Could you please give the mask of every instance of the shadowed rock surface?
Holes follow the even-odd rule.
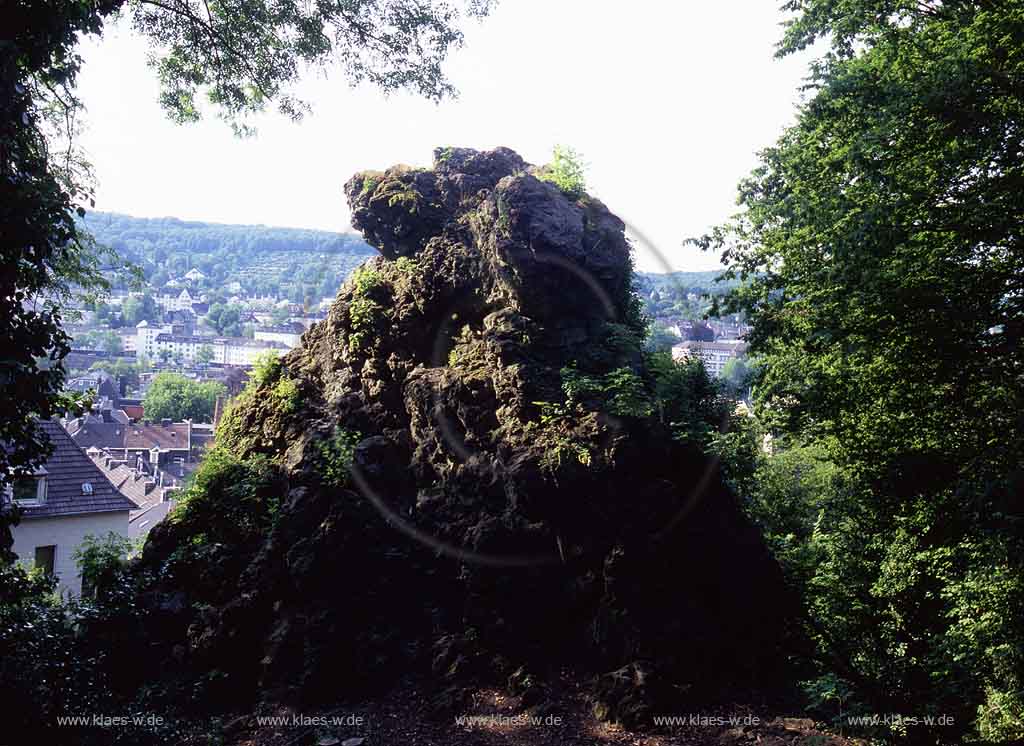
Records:
[[[772,681],[783,624],[781,574],[710,461],[696,446],[678,442],[652,409],[565,401],[565,369],[596,377],[625,370],[644,386],[653,386],[639,343],[644,325],[631,289],[632,266],[623,223],[592,197],[570,198],[508,148],[488,152],[439,148],[432,170],[400,167],[358,174],[344,186],[355,224],[379,251],[341,290],[327,318],[306,333],[301,346],[259,375],[218,429],[220,455],[212,457],[176,520],[163,523],[151,533],[139,571],[153,579],[144,599],[152,613],[151,632],[169,652],[161,675],[197,682],[200,698],[214,706],[262,696],[328,701],[385,686],[411,670],[438,678],[443,700],[469,681],[500,681],[542,702],[530,673],[572,668],[593,677],[595,711],[605,718],[641,722],[651,713],[724,696],[740,699]]]

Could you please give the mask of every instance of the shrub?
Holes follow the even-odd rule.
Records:
[[[299,411],[301,403],[301,393],[295,380],[289,377],[282,377],[278,381],[273,390],[273,397],[278,404],[281,411],[286,414],[293,414]]]
[[[337,427],[330,438],[319,442],[318,446],[321,473],[327,482],[336,486],[343,486],[349,482],[351,469],[355,448],[362,438],[359,433]]]
[[[572,366],[561,369],[563,390],[569,401],[588,404],[618,417],[646,417],[651,415],[654,409],[649,392],[640,376],[628,367],[620,367],[600,375],[584,374]]]
[[[532,403],[540,409],[539,423],[529,423],[528,431],[536,440],[544,445],[545,451],[539,465],[552,474],[568,460],[578,462],[581,466],[589,467],[593,459],[590,442],[581,430],[581,425],[593,425],[594,419],[593,413],[586,413],[579,404],[538,401]]]
[[[577,152],[571,148],[560,145],[555,145],[553,153],[553,159],[551,163],[544,167],[540,175],[541,179],[554,183],[569,197],[577,199],[584,195],[586,190],[585,177],[586,166]]]
[[[136,545],[129,539],[112,531],[102,538],[90,534],[85,536],[83,541],[75,551],[73,557],[80,571],[82,579],[82,597],[102,597],[113,585],[122,580],[128,557],[135,551]]]
[[[221,443],[216,443],[206,454],[199,466],[193,473],[171,515],[171,520],[184,524],[189,533],[195,537],[202,537],[201,544],[211,543],[236,544],[260,536],[274,521],[285,489],[279,468],[263,455],[243,457]]]
[[[383,278],[379,272],[363,264],[352,276],[353,295],[348,305],[349,323],[348,347],[355,352],[365,348],[373,337],[375,329],[383,314],[384,307],[371,296],[377,290],[384,286]]]
[[[58,727],[56,717],[108,711],[109,688],[98,658],[76,632],[77,619],[74,607],[63,604],[54,592],[56,580],[37,572],[27,572],[21,565],[0,565],[0,697],[4,711],[3,740],[10,743],[49,742],[80,742],[79,734]]]
[[[670,427],[676,440],[693,442],[708,447],[713,439],[721,432],[729,428],[732,404],[723,396],[720,386],[709,376],[700,360],[694,359],[674,360],[670,352],[658,352],[647,355],[648,368],[652,373],[656,414],[663,423]]]
[[[354,287],[354,295],[364,297],[376,288],[381,287],[383,280],[379,272],[363,264],[353,273],[352,280]]]
[[[419,267],[417,260],[404,255],[397,258],[394,263],[397,270],[401,273],[407,275],[414,273]]]
[[[266,385],[275,381],[280,377],[282,370],[282,363],[279,356],[274,351],[267,351],[259,356],[255,359],[249,381],[249,385],[256,388]]]
[[[374,300],[363,297],[355,297],[350,303],[348,308],[350,325],[349,346],[353,351],[359,351],[366,347],[368,342],[372,339],[376,325],[380,319],[384,308]]]

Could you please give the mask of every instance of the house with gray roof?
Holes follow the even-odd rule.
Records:
[[[129,514],[129,533],[131,537],[143,536],[167,515],[174,504],[173,497],[180,485],[180,478],[185,477],[182,469],[179,477],[171,474],[139,456],[131,463],[104,450],[91,446],[85,452],[117,490],[139,506]]]
[[[39,426],[53,445],[53,453],[32,476],[15,479],[2,496],[4,502],[17,505],[21,512],[21,520],[12,530],[14,542],[13,550],[21,563],[42,568],[57,578],[61,595],[80,595],[82,587],[81,575],[74,559],[75,551],[88,534],[100,538],[111,532],[131,537],[130,514],[140,506],[117,489],[92,460],[74,441],[59,423],[52,421],[39,421]]]

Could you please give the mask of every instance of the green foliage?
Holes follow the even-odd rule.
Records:
[[[383,287],[383,280],[379,272],[364,265],[353,274],[351,281],[354,289],[353,296],[348,306],[350,332],[348,342],[350,349],[357,352],[366,348],[375,337],[376,329],[383,316],[384,310],[383,306],[371,296],[374,292]]]
[[[160,311],[153,297],[149,293],[145,293],[140,296],[129,296],[122,304],[122,320],[126,325],[135,326],[142,321],[153,321],[159,319]]]
[[[205,546],[216,544],[235,546],[261,536],[277,518],[285,488],[279,468],[264,456],[242,457],[229,447],[216,443],[189,479],[169,519],[181,524],[194,541],[179,558],[184,561],[198,560]]]
[[[1018,4],[878,3],[813,1],[788,4],[797,13],[779,50],[785,54],[822,38],[832,51],[812,68],[812,95],[793,127],[761,155],[762,164],[740,187],[741,214],[698,244],[723,250],[731,278],[741,280],[725,307],[750,314],[752,349],[764,364],[757,388],[764,425],[810,447],[827,449],[829,466],[804,460],[798,477],[783,455],[776,466],[759,466],[751,499],[803,594],[820,676],[841,680],[857,701],[877,712],[956,715],[955,728],[921,728],[912,738],[947,742],[969,735],[1006,738],[1019,732],[1024,661],[1024,540],[1020,527],[1020,465],[1024,452],[1024,357],[1021,349],[1024,199],[1019,183],[1024,91],[1015,82],[1024,74],[1024,25]]]
[[[586,404],[616,416],[625,417],[646,417],[651,415],[654,409],[650,394],[640,376],[627,367],[621,367],[600,375],[592,375],[584,374],[574,367],[565,367],[561,372],[563,390],[569,402]]]
[[[26,472],[43,460],[49,446],[35,434],[34,418],[58,415],[65,372],[61,363],[71,347],[61,324],[67,314],[61,309],[78,296],[85,295],[87,303],[110,286],[100,267],[109,263],[116,269],[121,266],[116,257],[99,249],[76,226],[74,217],[92,203],[88,166],[71,142],[76,128],[74,85],[81,59],[72,51],[80,37],[100,33],[103,17],[118,4],[113,2],[51,4],[36,1],[5,14],[4,51],[0,65],[0,214],[0,262],[4,268],[4,288],[0,295],[0,336],[4,341],[3,373],[0,377],[0,396],[5,404],[0,415],[0,441],[8,445],[0,451],[0,487],[14,474]]]
[[[553,152],[553,159],[543,170],[540,175],[541,179],[555,184],[568,196],[573,199],[577,199],[584,195],[586,191],[585,175],[586,165],[579,154],[569,146],[555,145]]]
[[[752,387],[758,371],[745,356],[728,359],[721,373],[721,381],[734,396],[741,397]]]
[[[419,264],[417,260],[406,256],[399,256],[394,263],[396,268],[401,274],[410,275],[416,272],[419,268]]]
[[[122,352],[122,344],[120,336],[114,331],[108,329],[104,330],[92,330],[80,336],[76,336],[74,340],[75,349],[99,350],[107,353],[111,355],[116,355]]]
[[[195,358],[197,363],[208,365],[213,361],[215,354],[212,346],[205,344],[198,349]]]
[[[658,323],[675,322],[679,320],[698,321],[710,317],[732,322],[741,322],[745,320],[744,314],[740,312],[727,313],[715,307],[715,302],[740,285],[739,280],[724,278],[721,271],[683,272],[661,273],[637,272],[634,279],[637,296],[642,303],[643,314]],[[650,343],[650,350],[655,351],[656,345]],[[664,342],[669,341],[662,336]]]
[[[60,363],[69,351],[68,338],[61,329],[61,308],[72,294],[92,295],[109,288],[111,269],[123,266],[116,254],[95,244],[77,222],[93,204],[91,169],[75,144],[81,105],[74,92],[82,58],[73,50],[82,37],[100,34],[105,20],[123,10],[131,16],[132,27],[152,43],[151,61],[160,77],[160,102],[171,118],[182,123],[200,118],[196,97],[202,95],[240,134],[251,130],[244,120],[274,102],[287,115],[298,119],[307,107],[288,92],[304,68],[338,61],[351,82],[368,81],[386,92],[407,88],[436,101],[454,90],[440,69],[450,49],[462,43],[461,19],[488,14],[489,0],[471,0],[463,9],[449,3],[390,0],[386,8],[352,3],[248,0],[204,5],[202,12],[188,3],[126,3],[122,0],[56,3],[29,0],[7,19],[0,87],[0,224],[3,228],[3,266],[13,269],[9,291],[2,294],[3,337],[12,351],[2,378],[3,400],[10,403],[0,418],[0,440],[11,446],[0,450],[0,474],[26,471],[46,457],[47,446],[32,434],[33,416],[50,417],[59,411],[64,372]],[[40,367],[40,358],[56,363]]]
[[[140,383],[140,374],[142,370],[139,362],[132,363],[123,358],[100,360],[90,366],[89,371],[103,371],[115,379],[115,381],[123,379],[129,391],[138,387]]]
[[[132,540],[113,532],[109,532],[102,538],[89,534],[85,536],[82,542],[75,550],[73,557],[79,569],[82,579],[82,595],[88,597],[102,595],[109,591],[114,584],[123,581],[122,576],[126,566],[126,561],[135,548]]]
[[[731,404],[722,394],[721,388],[707,373],[701,361],[695,358],[673,359],[671,352],[658,352],[647,355],[648,368],[653,379],[653,396],[655,404],[655,413],[664,424],[671,428],[674,437],[683,442],[692,442],[708,447],[719,432],[727,430],[731,415]]]
[[[364,264],[354,272],[352,278],[352,282],[357,296],[364,297],[368,295],[374,290],[381,287],[383,281],[379,272]]]
[[[645,342],[645,350],[652,352],[666,352],[670,351],[672,347],[680,342],[680,337],[668,330],[665,325],[657,322],[652,322],[649,327],[648,333]]]
[[[362,184],[360,192],[360,197],[366,197],[374,192],[384,178],[384,174],[380,172],[368,172],[362,172]]]
[[[154,377],[144,397],[143,404],[147,418],[152,420],[169,419],[176,422],[188,419],[199,422],[211,422],[217,398],[226,396],[226,387],[218,382],[197,382],[175,373],[161,372]]]
[[[250,373],[250,386],[254,388],[258,388],[266,386],[279,380],[283,370],[283,366],[279,356],[274,351],[268,351],[259,355],[254,361],[252,369]]]
[[[539,427],[528,428],[528,433],[544,446],[544,454],[540,461],[540,466],[554,475],[568,461],[575,462],[585,467],[589,467],[593,460],[591,444],[580,429],[579,425],[587,420],[588,415],[580,404],[537,401],[532,403],[539,409]],[[591,421],[594,414],[590,413]]]
[[[288,377],[282,377],[273,388],[273,397],[278,404],[281,411],[286,414],[293,414],[299,411],[301,407],[301,393],[295,380]]]
[[[320,473],[327,483],[337,486],[346,486],[349,482],[355,448],[362,439],[361,434],[337,426],[333,432],[330,438],[317,441]]]
[[[511,213],[507,202],[504,198],[503,194],[499,193],[496,200],[496,204],[498,216],[496,226],[500,233],[507,238],[511,236]]]
[[[1020,690],[1005,692],[989,687],[985,691],[986,699],[979,707],[977,723],[978,735],[984,740],[994,742],[1017,742],[1024,738],[1024,695]]]
[[[242,336],[241,314],[245,311],[241,305],[225,305],[218,303],[211,304],[208,312],[204,319],[204,323],[212,328],[220,335],[235,337]]]
[[[111,213],[90,212],[80,223],[102,243],[111,246],[124,258],[142,267],[150,286],[159,288],[172,277],[179,277],[195,266],[207,276],[199,284],[199,291],[209,294],[211,303],[225,306],[229,295],[223,290],[237,281],[245,293],[291,300],[298,304],[333,296],[351,271],[375,253],[357,234],[264,226],[228,225],[181,220],[174,218],[137,218]],[[141,319],[154,320],[159,314],[153,298],[144,296],[127,300],[126,324],[135,324]],[[287,309],[275,309],[274,323],[283,323],[292,313]],[[135,311],[139,303],[146,304],[142,312]]]
[[[394,189],[387,195],[389,207],[401,206],[415,214],[417,212],[420,199],[420,195],[415,189],[409,188]]]
[[[94,657],[74,632],[74,619],[68,616],[68,609],[54,596],[55,580],[38,573],[29,573],[17,565],[0,565],[0,694],[5,704],[4,737],[19,740],[19,734],[38,734],[51,731],[58,715],[90,711],[104,701],[106,683]]]
[[[297,120],[309,107],[289,92],[297,82],[301,69],[337,62],[351,82],[368,81],[385,92],[407,89],[436,101],[454,92],[440,69],[450,49],[462,44],[459,22],[466,16],[486,15],[490,3],[441,4],[394,0],[385,7],[353,5],[335,0],[311,4],[290,0],[274,3],[263,0],[245,0],[239,3],[213,4],[199,12],[187,5],[142,3],[130,5],[134,27],[161,44],[153,62],[161,82],[160,102],[173,120],[187,123],[201,118],[197,97],[208,99],[245,133],[244,118],[263,110],[273,100],[281,113]]]
[[[351,331],[348,338],[350,348],[354,351],[359,351],[367,347],[373,338],[375,326],[383,311],[382,307],[376,301],[366,298],[354,298],[349,305],[349,315]]]

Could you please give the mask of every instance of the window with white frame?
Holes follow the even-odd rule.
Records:
[[[21,506],[28,507],[38,506],[45,503],[47,486],[45,469],[39,469],[34,475],[15,477],[7,490],[9,498],[15,503]]]

